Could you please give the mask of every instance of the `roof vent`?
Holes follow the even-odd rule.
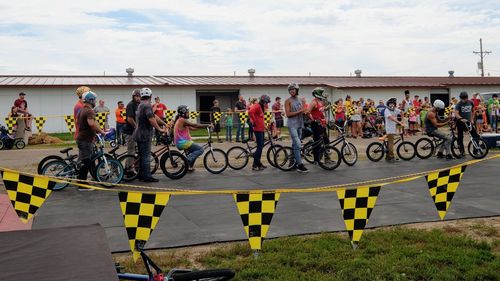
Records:
[[[361,77],[362,70],[358,69],[353,72],[356,74],[356,77]]]
[[[450,70],[449,72],[448,70],[449,78],[453,78],[454,76],[454,70]]]
[[[129,77],[133,76],[134,70],[135,69],[130,67],[126,69],[126,73],[127,73]]]
[[[249,71],[248,72],[250,77],[254,77],[255,75],[256,70],[252,68],[247,70]]]

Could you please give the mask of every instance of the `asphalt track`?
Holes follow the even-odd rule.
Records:
[[[227,170],[219,175],[213,175],[201,169],[188,175],[181,180],[173,181],[158,173],[161,182],[149,186],[160,187],[190,188],[204,190],[229,189],[259,189],[319,187],[378,179],[449,167],[471,159],[447,161],[438,159],[403,161],[395,163],[360,161],[352,168],[343,164],[335,171],[326,171],[318,167],[309,165],[311,172],[306,174],[295,172],[283,172],[270,167],[260,172],[254,172],[248,167],[240,171]],[[172,196],[147,244],[147,248],[158,248],[175,247],[225,241],[246,240],[245,233],[233,199],[231,195],[179,195]],[[117,193],[101,191],[80,192],[71,186],[63,191],[53,193],[38,211],[33,224],[33,229],[99,223],[105,228],[112,251],[129,251],[128,240],[124,226]],[[343,231],[345,228],[339,203],[335,192],[321,193],[282,193],[267,238],[284,236],[335,231]],[[424,177],[413,181],[388,185],[383,187],[366,228],[388,225],[440,220],[431,198]],[[469,218],[500,215],[500,184],[498,179],[500,163],[500,157],[468,166],[445,219]]]

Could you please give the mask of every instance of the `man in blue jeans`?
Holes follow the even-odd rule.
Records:
[[[292,147],[294,152],[295,162],[295,169],[299,172],[306,173],[310,171],[303,165],[300,152],[301,144],[300,140],[301,136],[302,129],[304,128],[304,124],[303,115],[307,110],[302,101],[298,97],[299,85],[296,83],[289,83],[288,89],[290,96],[285,102],[285,114],[288,119],[288,125],[290,136],[292,140]]]
[[[241,113],[245,113],[247,108],[246,107],[246,102],[241,93],[238,97],[239,100],[236,102],[234,111],[236,115],[238,118],[238,123],[236,137],[236,142],[240,142],[240,135],[242,143],[245,140],[244,135],[245,122],[241,122],[239,118],[239,114]]]

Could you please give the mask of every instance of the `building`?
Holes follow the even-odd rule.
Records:
[[[218,99],[223,111],[229,107],[233,108],[239,93],[246,98],[268,94],[274,102],[274,97],[288,98],[286,87],[292,81],[300,84],[300,94],[310,99],[312,89],[319,86],[324,88],[333,100],[349,95],[355,99],[362,97],[377,100],[386,100],[392,96],[402,100],[404,90],[410,90],[411,96],[418,95],[422,98],[428,96],[432,101],[438,98],[447,102],[462,91],[466,91],[470,93],[500,91],[500,77],[454,77],[452,73],[444,77],[413,77],[361,76],[360,72],[355,76],[255,76],[253,71],[249,71],[249,76],[135,76],[130,69],[127,76],[0,76],[0,116],[6,116],[19,92],[25,92],[30,111],[36,116],[70,115],[76,100],[75,91],[78,86],[85,85],[91,87],[113,112],[116,107],[117,101],[121,100],[127,103],[131,98],[132,91],[136,88],[148,87],[152,89],[154,96],[159,96],[169,109],[176,109],[179,104],[186,104],[193,110],[205,111],[210,109],[213,99]],[[45,132],[67,131],[62,117],[48,118],[44,128]],[[207,122],[208,114],[200,115],[201,122]],[[113,114],[109,117],[111,126],[116,122]],[[4,123],[3,117],[0,123]]]

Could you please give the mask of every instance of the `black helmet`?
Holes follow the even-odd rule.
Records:
[[[188,106],[184,105],[180,105],[179,107],[178,105],[177,111],[178,115],[184,118],[188,118],[189,108]]]
[[[397,99],[395,98],[391,98],[386,102],[386,106],[389,106],[391,104],[397,105]]]
[[[459,96],[461,100],[462,99],[467,99],[468,97],[468,93],[466,91],[462,91]]]
[[[262,94],[259,100],[259,103],[262,104],[267,104],[271,102],[271,100],[269,96],[264,94],[263,96]]]

